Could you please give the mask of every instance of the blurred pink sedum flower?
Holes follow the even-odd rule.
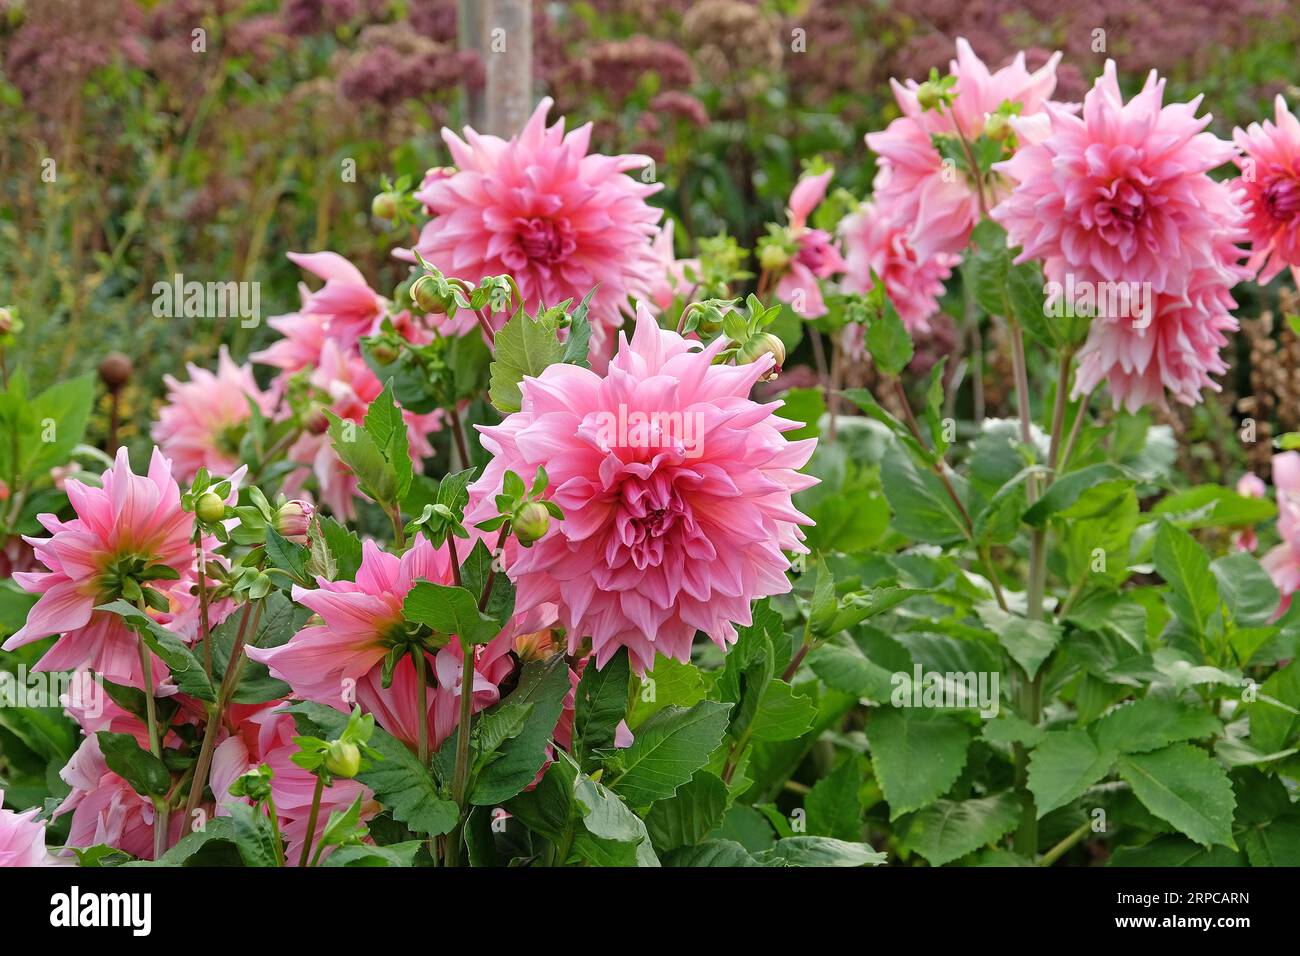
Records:
[[[506,571],[517,587],[517,612],[555,602],[572,651],[590,636],[598,668],[625,645],[637,673],[652,667],[656,653],[686,662],[697,629],[724,648],[736,639],[735,625],[751,624],[750,601],[789,590],[787,551],[804,552],[800,527],[812,522],[792,505],[791,495],[817,482],[798,471],[810,458],[816,440],[787,441],[782,433],[799,425],[775,415],[776,404],[761,405],[748,398],[752,386],[772,367],[771,355],[743,367],[712,363],[727,341],[721,338],[706,349],[659,327],[646,309],[640,309],[631,341],[624,332],[605,376],[570,364],[556,364],[521,383],[522,408],[498,426],[482,427],[483,444],[494,457],[472,489],[467,525],[492,517],[506,469],[529,479],[544,465],[549,478],[548,494],[566,513],[536,545],[507,554]],[[653,423],[646,429],[627,428],[634,412]]]
[[[508,274],[514,277],[530,311],[542,304],[553,306],[567,299],[579,300],[595,286],[590,315],[593,327],[592,356],[603,359],[611,330],[622,324],[630,299],[649,296],[658,264],[651,245],[661,213],[644,200],[663,187],[626,174],[652,164],[644,155],[607,156],[589,152],[591,123],[565,133],[563,119],[548,127],[545,121],[553,100],[544,97],[521,132],[507,141],[466,128],[464,140],[444,128],[443,135],[457,168],[454,174],[428,178],[416,196],[433,214],[421,233],[415,249],[443,273],[477,284],[485,276]],[[493,318],[498,327],[507,318],[503,313]]]

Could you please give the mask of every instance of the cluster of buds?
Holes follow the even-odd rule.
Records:
[[[563,520],[564,514],[557,504],[544,498],[549,479],[544,468],[539,467],[531,485],[527,487],[520,476],[507,469],[503,477],[502,492],[494,498],[499,515],[476,525],[480,529],[489,531],[498,529],[508,522],[517,541],[524,547],[530,547],[549,532],[551,519]]]
[[[737,364],[749,364],[760,360],[768,354],[774,358],[773,368],[764,377],[763,381],[772,381],[780,372],[786,360],[785,346],[781,338],[766,329],[781,313],[781,305],[765,307],[757,297],[751,294],[746,298],[746,313],[734,309],[726,314],[723,321],[723,333],[732,344],[719,353],[719,360],[730,360]]]

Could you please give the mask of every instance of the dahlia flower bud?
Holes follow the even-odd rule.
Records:
[[[773,367],[764,380],[770,381],[779,374],[786,358],[785,347],[781,339],[772,333],[762,333],[751,338],[741,348],[737,356],[737,364],[743,365],[759,361],[764,355],[771,354],[775,361]]]
[[[360,750],[356,744],[338,739],[330,743],[325,762],[326,769],[334,776],[346,779],[351,779],[360,771],[361,757]]]
[[[420,276],[411,287],[410,294],[413,302],[424,312],[432,314],[443,314],[447,312],[452,304],[449,297],[440,292],[435,279],[431,275]]]
[[[984,133],[989,139],[1000,142],[1009,138],[1014,132],[1007,115],[999,112],[990,114],[985,124]]]
[[[313,435],[322,435],[329,429],[329,420],[324,411],[323,407],[318,404],[313,404],[303,416],[303,429]]]
[[[919,86],[916,93],[918,104],[925,110],[935,110],[945,102],[944,92],[938,83],[931,81],[926,81]]]
[[[782,271],[788,266],[790,259],[789,255],[783,247],[776,243],[770,243],[762,247],[760,254],[760,265],[763,270],[772,273],[777,273]]]
[[[391,220],[396,216],[398,209],[397,197],[391,192],[383,192],[376,195],[372,201],[371,211],[374,216],[382,220]]]
[[[284,503],[277,509],[274,520],[274,527],[277,533],[289,540],[299,544],[306,544],[309,525],[314,512],[313,506],[308,502],[296,498]]]
[[[13,317],[9,308],[0,308],[0,335],[6,335],[10,333],[14,326]]]
[[[133,372],[133,364],[130,358],[121,352],[112,351],[103,359],[98,367],[98,373],[101,380],[110,392],[117,392],[129,381]]]
[[[195,514],[202,522],[209,523],[221,520],[225,513],[225,503],[219,495],[211,491],[207,491],[201,495],[196,505]]]
[[[545,506],[537,502],[529,502],[521,508],[513,523],[514,534],[519,542],[526,547],[531,545],[545,536],[550,526],[550,516]]]

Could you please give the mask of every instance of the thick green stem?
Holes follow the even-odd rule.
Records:
[[[1045,853],[1038,861],[1038,866],[1049,867],[1087,835],[1091,829],[1091,821],[1082,824]]]
[[[144,689],[147,725],[150,751],[155,758],[162,759],[162,747],[158,728],[154,690],[151,656],[142,635],[137,635],[139,655]],[[169,817],[167,801],[155,799],[154,844],[154,860],[160,859],[165,851]]]
[[[418,758],[423,768],[428,766],[429,754],[427,687],[428,680],[426,662],[423,650],[417,647],[412,649],[411,654],[417,677],[417,685],[418,743],[417,748]]]
[[[304,842],[299,861],[299,868],[306,868],[310,859],[310,853],[315,834],[324,787],[324,778],[318,774],[313,796]]]

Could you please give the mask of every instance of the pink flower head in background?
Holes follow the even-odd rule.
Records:
[[[929,259],[922,260],[908,242],[906,229],[891,222],[874,203],[868,202],[842,220],[839,230],[846,254],[845,276],[841,284],[845,292],[866,294],[873,286],[873,274],[884,283],[885,291],[907,329],[914,335],[930,332],[929,318],[938,311],[938,297],[944,293],[944,283],[962,259],[958,256],[940,252]]]
[[[962,37],[956,41],[957,57],[950,65],[950,71],[957,79],[951,109],[923,110],[916,95],[920,85],[910,79],[905,85],[891,79],[891,85],[903,115],[892,121],[884,131],[866,135],[867,146],[881,157],[873,195],[880,208],[887,211],[893,223],[907,230],[907,240],[920,258],[930,260],[937,252],[958,253],[965,245],[981,213],[977,188],[965,175],[951,176],[932,140],[932,136],[976,138],[983,132],[988,118],[1007,101],[1020,105],[1020,117],[1030,117],[1042,111],[1056,85],[1057,52],[1042,68],[1030,74],[1020,52],[1008,66],[991,73]],[[990,207],[1005,194],[1005,188],[994,178],[985,198]]]
[[[1163,104],[1164,82],[1151,72],[1141,92],[1126,104],[1122,98],[1113,61],[1108,61],[1104,73],[1086,96],[1081,117],[1049,103],[1050,132],[996,167],[1018,183],[1012,193],[991,215],[1008,229],[1009,243],[1023,247],[1018,261],[1042,257],[1048,280],[1098,290],[1121,286],[1131,294],[1128,305],[1096,310],[1081,358],[1074,394],[1086,394],[1106,382],[1115,404],[1134,410],[1149,404],[1164,406],[1166,390],[1182,403],[1193,405],[1226,367],[1219,353],[1236,324],[1230,288],[1247,275],[1240,263],[1243,216],[1232,188],[1209,177],[1209,171],[1233,158],[1233,145],[1204,130],[1211,118],[1195,116],[1201,97],[1184,104]]]
[[[169,375],[164,375],[169,401],[161,408],[151,435],[164,454],[172,460],[176,475],[183,480],[191,480],[200,467],[205,467],[213,474],[228,475],[239,467],[239,446],[244,425],[251,416],[250,399],[267,416],[273,411],[274,399],[258,387],[248,366],[235,365],[224,344],[220,350],[216,373],[187,363],[190,380],[184,383]]]
[[[1245,472],[1236,484],[1236,490],[1239,495],[1250,498],[1263,498],[1267,496],[1267,485],[1256,475],[1252,472]],[[1234,541],[1237,548],[1243,551],[1254,552],[1258,545],[1258,539],[1254,528],[1247,528],[1236,535]]]
[[[1272,458],[1272,478],[1276,491],[1278,512],[1277,529],[1281,542],[1261,558],[1261,564],[1269,573],[1282,595],[1279,615],[1288,609],[1292,597],[1300,588],[1300,452],[1285,452]]]
[[[154,581],[143,568],[159,564],[185,576],[195,559],[190,539],[194,519],[181,508],[179,487],[172,476],[170,462],[155,448],[147,476],[133,475],[125,448],[120,448],[113,467],[104,472],[99,489],[70,478],[64,485],[76,517],[66,522],[51,513],[37,516],[50,538],[27,538],[47,572],[15,573],[15,581],[26,590],[42,595],[29,614],[25,625],[4,643],[7,651],[54,634],[61,636],[36,666],[41,670],[65,670],[87,665],[106,678],[121,683],[140,683],[141,677],[136,639],[116,615],[93,609],[119,595],[109,593],[114,573],[125,570],[139,581]],[[177,582],[163,580],[156,586],[165,593]]]
[[[1249,201],[1247,227],[1251,244],[1251,255],[1248,266],[1262,284],[1269,283],[1284,267],[1290,267],[1296,282],[1300,285],[1300,122],[1289,110],[1282,96],[1278,95],[1275,102],[1275,122],[1252,123],[1247,129],[1234,129],[1234,142],[1244,155],[1234,158],[1244,174],[1235,181]]]
[[[44,824],[37,819],[39,810],[35,808],[20,813],[3,808],[4,791],[0,788],[0,868],[13,867],[34,867],[56,865],[56,861],[46,849]]]
[[[443,135],[457,168],[455,175],[434,177],[415,195],[434,215],[423,228],[415,249],[442,272],[477,284],[483,277],[508,273],[515,278],[530,310],[581,298],[596,286],[590,314],[593,327],[592,356],[599,358],[610,331],[622,324],[630,299],[648,296],[658,266],[651,244],[661,212],[645,202],[662,184],[642,182],[626,174],[651,164],[649,157],[638,155],[607,156],[589,152],[591,123],[565,134],[563,119],[548,127],[545,120],[553,101],[544,97],[521,133],[507,141],[466,128],[464,140],[444,128]],[[507,318],[503,313],[493,318],[498,327]]]
[[[695,283],[685,275],[689,269],[698,280],[700,265],[698,258],[677,259],[674,246],[674,221],[666,218],[653,242],[653,250],[658,263],[652,276],[649,298],[661,315],[667,311],[678,296],[688,297]]]
[[[826,314],[826,308],[818,280],[844,271],[845,265],[828,232],[808,226],[808,218],[824,198],[834,170],[828,170],[822,173],[803,177],[796,185],[790,197],[787,215],[789,232],[796,245],[796,253],[778,282],[775,292],[777,298],[794,306],[797,313],[804,318],[816,318]]]
[[[815,440],[787,441],[782,433],[799,426],[776,415],[777,404],[760,405],[748,398],[752,385],[771,369],[771,356],[741,367],[712,363],[726,343],[721,338],[706,349],[658,326],[647,310],[640,309],[631,341],[623,332],[606,374],[558,363],[521,383],[522,407],[498,426],[480,428],[492,460],[472,489],[467,525],[492,517],[506,469],[530,478],[543,465],[549,477],[548,494],[566,514],[537,544],[508,556],[507,573],[517,586],[517,611],[555,602],[572,651],[588,636],[600,667],[625,645],[638,673],[652,666],[656,653],[686,662],[697,629],[723,648],[736,639],[735,624],[749,625],[751,600],[789,591],[787,551],[803,552],[801,525],[812,523],[792,504],[791,495],[817,482],[798,471],[810,458]]]
[[[271,792],[285,844],[286,862],[296,866],[306,839],[317,776],[293,763],[292,757],[299,749],[292,739],[299,735],[292,715],[275,712],[280,703],[274,702],[244,717],[234,731],[214,750],[211,774],[211,787],[217,802],[216,815],[229,815],[228,804],[245,798],[231,797],[230,785],[239,777],[265,763],[272,769]],[[312,842],[316,845],[325,830],[331,812],[345,812],[360,795],[363,799],[360,820],[365,823],[381,811],[370,790],[356,780],[334,779],[329,787],[324,788]]]

